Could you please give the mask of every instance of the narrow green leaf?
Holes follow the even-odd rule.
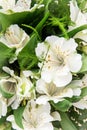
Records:
[[[68,110],[72,105],[72,103],[71,102],[67,100],[63,100],[63,101],[56,103],[54,103],[52,102],[53,107],[57,110],[63,111],[64,112]]]
[[[67,114],[63,112],[60,112],[61,119],[60,123],[62,127],[63,130],[77,130],[77,129],[70,119],[69,118]]]
[[[72,37],[77,33],[83,30],[87,29],[87,24],[85,25],[81,25],[83,26],[78,27],[75,29],[74,29],[71,31],[67,33],[69,37]]]
[[[14,113],[15,121],[19,127],[23,129],[22,118],[23,112],[25,107],[20,107],[16,110],[14,110]]]

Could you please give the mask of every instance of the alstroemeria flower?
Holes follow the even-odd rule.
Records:
[[[70,72],[74,72],[74,73],[78,72],[81,68],[82,65],[81,56],[80,54],[77,54],[76,49],[78,45],[77,44],[74,40],[74,39],[70,38],[72,39],[66,40],[65,38],[61,38],[56,36],[50,36],[46,38],[45,42],[47,42],[49,46],[48,50],[45,57],[44,62],[43,61],[40,65],[41,69],[41,78],[47,82],[48,83],[53,82],[58,87],[62,87],[70,83],[72,79],[72,73]],[[40,52],[39,54],[39,50],[41,51],[41,46],[37,46],[36,51],[36,55],[39,57],[41,57],[41,55],[38,55],[42,53]]]
[[[29,11],[30,9],[31,4],[31,0],[18,0],[16,3],[16,0],[0,0],[0,5],[2,8],[1,10],[0,8],[0,12],[9,13],[16,12]]]
[[[69,88],[65,87],[63,87],[59,88],[61,87],[56,87],[56,85],[52,83],[47,83],[45,82],[41,79],[40,78],[37,82],[36,87],[37,92],[41,94],[43,94],[37,98],[36,101],[38,104],[45,104],[49,101],[55,101],[53,102],[58,103],[60,101],[64,100],[65,97],[71,97],[75,94],[73,94],[73,90],[72,89],[68,87]]]
[[[21,12],[28,11],[32,11],[36,9],[37,8],[39,8],[45,5],[34,4],[33,8],[32,6],[31,8],[31,0],[16,0],[18,1],[14,0],[0,0],[0,5],[1,7],[0,12],[2,12],[8,14],[16,12]]]
[[[81,11],[78,6],[76,1],[75,0],[73,1],[74,0],[70,1],[70,17],[73,22],[74,22],[73,26],[69,26],[69,31],[81,26],[87,24],[87,13],[85,13],[81,12]],[[81,31],[77,33],[76,34],[74,37],[74,38],[78,38],[82,39],[82,40],[87,42],[87,29],[82,31]]]
[[[29,40],[29,37],[24,30],[19,27],[19,26],[15,24],[13,25],[12,25],[9,27],[7,29],[5,33],[5,34],[0,37],[0,41],[6,45],[7,46],[11,48],[16,48],[16,53],[18,54],[26,44]]]
[[[51,108],[50,104],[48,103],[44,105],[37,105],[35,101],[32,101],[28,103],[23,113],[23,121],[22,119],[24,130],[53,130],[53,126],[52,126],[51,122],[55,120],[55,119],[60,121],[61,119],[60,120],[60,116],[57,111],[56,113],[54,112],[53,111],[52,116],[50,112]],[[12,122],[12,127],[17,130],[19,130],[15,124],[16,124],[14,121],[14,116],[12,115],[8,117],[7,120]]]
[[[6,116],[7,112],[7,99],[2,96],[0,92],[0,119],[2,116]]]
[[[7,12],[7,13],[12,10],[13,10],[13,9],[15,6],[15,0],[0,0],[0,5],[2,8],[1,7],[0,12]]]
[[[82,109],[87,109],[87,96],[85,97],[79,101],[74,103],[73,102],[73,106],[76,106],[74,107],[84,110]]]
[[[9,74],[10,74],[10,75],[14,82],[15,79],[15,85],[16,83],[15,88],[15,95],[11,98],[8,100],[8,105],[11,105],[13,109],[16,109],[20,104],[23,99],[29,99],[34,98],[35,94],[35,90],[31,88],[34,86],[33,85],[28,76],[27,78],[26,75],[22,72],[21,71],[20,77],[15,75],[13,70],[8,69],[10,68],[4,67],[3,66],[3,70]],[[7,83],[9,80],[10,79],[7,79]]]
[[[77,2],[72,0],[71,2],[70,0],[70,16],[71,20],[75,23],[74,24],[73,26],[69,26],[69,30],[71,30],[85,24],[87,24],[87,18],[86,18],[84,13],[82,13],[77,4]]]

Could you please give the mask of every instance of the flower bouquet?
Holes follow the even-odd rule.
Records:
[[[69,130],[87,130],[87,1],[85,0],[0,0],[0,130]]]

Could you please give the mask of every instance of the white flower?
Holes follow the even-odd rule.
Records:
[[[87,18],[86,18],[84,13],[82,13],[78,6],[76,1],[75,0],[73,1],[74,0],[70,1],[70,16],[71,20],[76,24],[72,26],[69,26],[70,31],[71,30],[85,24],[87,24]]]
[[[17,0],[17,3],[16,0],[0,0],[0,5],[2,8],[1,7],[0,12],[7,13],[5,14],[10,14],[16,12],[21,12],[28,11],[32,11],[36,9],[37,8],[43,7],[45,5],[41,4],[34,4],[33,8],[32,6],[31,8],[31,0]]]
[[[1,10],[0,8],[0,12],[7,12],[7,13],[11,11],[11,9],[12,11],[15,6],[15,0],[0,0],[0,5],[2,8]]]
[[[30,10],[31,2],[31,0],[18,0],[14,9],[15,12],[19,12],[26,11]]]
[[[14,82],[15,79],[15,85],[16,83],[15,88],[15,95],[11,98],[8,100],[8,105],[11,105],[13,109],[17,109],[17,108],[20,104],[23,99],[29,99],[34,98],[35,94],[35,88],[34,90],[33,85],[28,76],[27,78],[23,72],[21,72],[20,77],[15,75],[13,70],[11,70],[7,67],[3,67],[3,70],[9,74],[10,74],[10,75]],[[9,80],[10,79],[7,79],[7,83]]]
[[[61,120],[60,117],[60,116],[57,112],[53,112],[51,117],[50,112],[51,108],[49,103],[48,103],[44,105],[37,105],[35,101],[32,101],[28,103],[23,113],[23,118],[22,122],[23,124],[24,130],[53,130],[53,125],[52,127],[51,121],[57,120]],[[12,115],[8,117],[7,120],[12,122],[12,127],[17,130],[19,130],[13,118],[14,118]]]
[[[18,25],[14,24],[15,25],[10,25],[12,26],[8,27],[4,35],[1,36],[0,41],[6,45],[7,46],[11,48],[16,48],[16,54],[18,54],[27,43],[29,41],[29,37],[24,30],[19,27]]]
[[[70,72],[78,72],[80,69],[82,65],[81,56],[81,55],[76,53],[76,51],[77,43],[73,40],[75,39],[71,39],[67,40],[63,38],[60,38],[56,36],[50,36],[46,38],[45,42],[47,42],[49,46],[50,46],[48,51],[46,55],[46,57],[44,63],[42,61],[42,65],[41,67],[42,69],[41,74],[41,78],[47,82],[48,83],[53,82],[58,87],[62,87],[70,83],[72,79],[72,73]],[[35,54],[40,57],[41,57],[41,54],[40,56],[39,55],[41,52],[39,54],[39,51]],[[37,49],[41,51],[40,49],[41,45],[38,49]]]
[[[71,20],[75,23],[74,24],[73,26],[69,26],[69,31],[81,26],[87,24],[87,13],[82,13],[78,6],[76,1],[75,0],[71,0],[73,1],[70,1],[70,16]],[[74,38],[78,38],[82,39],[82,40],[87,42],[87,29],[82,31],[81,31],[77,33],[76,34],[74,37]]]
[[[61,87],[63,88],[56,87],[56,85],[52,83],[47,83],[45,82],[41,79],[40,78],[37,82],[36,89],[38,93],[43,94],[41,96],[36,99],[36,102],[39,104],[45,104],[49,101],[53,101],[52,100],[56,103],[58,103],[60,101],[64,100],[65,97],[72,97],[73,95],[73,90],[72,89],[68,87],[69,88],[65,87]]]
[[[6,116],[7,112],[7,99],[4,98],[1,94],[0,92],[0,119],[2,116]]]
[[[84,110],[82,109],[87,109],[87,97],[85,101],[85,99],[81,99],[80,101],[73,103],[73,107],[74,106],[78,108]]]

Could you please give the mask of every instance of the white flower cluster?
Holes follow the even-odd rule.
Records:
[[[12,12],[20,12],[27,11],[31,11],[37,7],[40,7],[42,5],[38,6],[36,3],[31,9],[31,0],[17,0],[17,3],[16,0],[0,0],[0,5],[2,9],[0,9],[0,12],[7,13],[5,14],[10,14]]]
[[[76,38],[80,38],[83,42],[84,40],[85,45],[84,45],[82,41],[83,46],[87,45],[87,28],[86,30],[78,32],[74,37],[68,39],[54,35],[47,36],[45,40],[38,42],[37,46],[35,48],[35,57],[36,55],[38,61],[37,66],[38,70],[38,74],[31,69],[31,70],[19,70],[18,68],[18,72],[15,72],[15,68],[12,68],[5,66],[2,67],[3,70],[7,75],[3,77],[0,77],[0,118],[2,118],[2,116],[6,116],[8,112],[8,106],[9,108],[10,106],[13,111],[18,109],[19,107],[24,106],[25,106],[22,117],[22,120],[23,128],[20,128],[17,123],[15,119],[15,116],[12,114],[7,117],[7,121],[11,122],[12,123],[12,127],[16,130],[54,130],[54,128],[52,124],[53,121],[61,121],[61,117],[58,111],[55,110],[51,108],[52,103],[56,104],[63,101],[67,98],[70,99],[73,97],[79,97],[81,94],[83,88],[87,87],[87,72],[84,73],[79,79],[78,73],[79,73],[81,69],[83,64],[82,55],[77,49],[79,46],[76,40]],[[7,28],[5,33],[0,35],[0,44],[2,43],[10,49],[15,48],[15,56],[11,59],[9,60],[9,64],[13,64],[14,62],[18,60],[18,57],[23,48],[25,47],[30,40],[31,36],[30,36],[21,28],[16,24],[12,24]],[[0,11],[1,12],[7,13],[12,11],[14,12],[29,11],[36,7],[36,5],[33,6],[35,7],[30,8],[31,4],[31,0],[18,0],[16,3],[15,0],[0,0],[0,5],[2,8]],[[78,6],[75,0],[71,0],[70,3],[70,15],[71,21],[75,24],[73,25],[69,25],[68,28],[68,32],[87,23],[87,14],[81,11]],[[72,101],[72,105],[78,108],[83,109],[87,109],[87,98],[86,96],[77,102]]]

